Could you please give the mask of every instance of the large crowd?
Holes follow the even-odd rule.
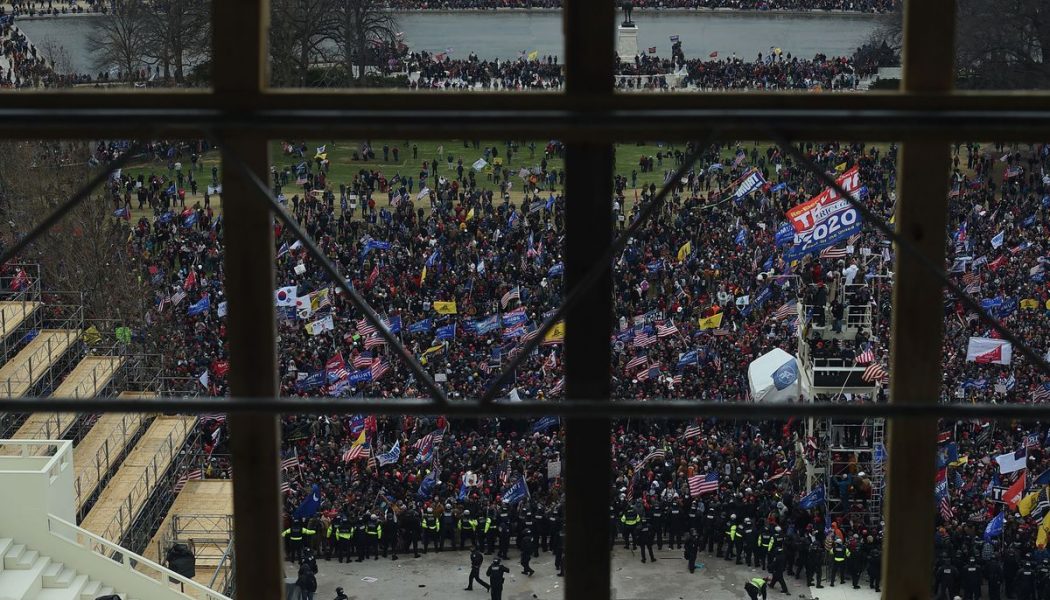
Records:
[[[667,9],[712,9],[762,11],[774,10],[791,11],[844,11],[874,13],[882,13],[897,10],[900,6],[900,0],[635,0],[633,4],[635,8],[656,10]],[[562,0],[388,0],[387,5],[400,10],[490,10],[511,8],[518,9],[558,9],[562,7]]]
[[[442,160],[417,158],[412,143],[362,144],[355,153],[359,169],[350,182],[331,179],[323,149],[287,141],[271,172],[275,194],[407,347],[453,398],[477,397],[562,298],[565,173],[551,166],[564,147],[551,143],[449,143]],[[800,331],[815,357],[840,356],[886,366],[893,258],[889,245],[871,227],[830,249],[788,261],[785,211],[818,193],[822,187],[805,168],[773,146],[738,142],[707,147],[652,221],[643,226],[614,264],[613,396],[620,399],[691,398],[717,402],[748,402],[747,365],[774,347],[796,353]],[[484,536],[488,544],[561,552],[560,429],[556,421],[457,420],[328,414],[284,416],[288,526],[321,553],[407,552],[406,545],[457,546]],[[609,534],[633,543],[687,543],[765,565],[817,576],[822,569],[860,576],[877,557],[881,527],[866,510],[875,466],[871,421],[844,424],[849,430],[810,440],[799,422],[707,421],[692,423],[621,421],[612,433],[615,486]],[[136,200],[154,213],[129,224],[144,278],[153,283],[156,305],[147,318],[165,332],[169,373],[200,380],[210,394],[225,394],[226,355],[222,282],[223,224],[211,205],[221,189],[217,171],[203,168],[204,144],[153,144],[151,154],[168,165],[153,175],[112,181],[117,218]],[[1050,298],[1042,275],[1050,232],[1050,144],[1016,148],[967,144],[954,147],[948,254],[952,276],[1035,349],[1046,349]],[[1028,484],[1038,494],[1037,476],[1046,471],[1044,424],[943,423],[945,498],[938,515],[938,581],[954,594],[965,584],[970,556],[980,561],[982,582],[1013,586],[1027,562],[1047,559],[1037,521],[1004,508],[1000,491],[1014,485],[1018,471],[999,473],[994,457],[1027,446]],[[275,231],[282,394],[381,397],[423,395],[416,381],[298,243],[277,223]],[[964,361],[968,337],[994,335],[950,296],[945,301],[944,401],[1044,402],[1050,399],[1047,379],[1018,354],[1008,366]],[[895,209],[896,146],[807,142],[798,149],[831,174],[858,170],[862,198],[874,213],[891,220]],[[562,338],[555,330],[500,391],[502,397],[552,399],[563,397]],[[612,202],[618,231],[656,194],[656,184],[638,185],[638,172],[672,173],[692,147],[662,144],[630,171],[617,174]],[[817,332],[841,326],[843,305],[864,305],[873,316],[871,329],[851,342],[827,342]],[[830,462],[828,503],[807,503],[805,464]],[[376,154],[412,157],[419,170],[392,173],[369,165]],[[817,401],[884,402],[885,391],[877,379],[870,394],[821,397]],[[733,198],[746,176],[761,173],[763,183],[744,198]],[[346,548],[303,529],[327,533],[330,526],[349,535]],[[981,534],[999,513],[1005,516],[1002,531],[986,543]],[[119,153],[119,147],[100,145],[95,158],[104,161]],[[208,194],[204,203],[184,200],[190,186]],[[222,421],[203,421],[205,440]],[[690,494],[699,477],[714,487]],[[321,503],[309,507],[316,484]],[[794,309],[799,298],[813,313]],[[381,522],[385,541],[373,539]],[[766,550],[752,554],[760,538]]]

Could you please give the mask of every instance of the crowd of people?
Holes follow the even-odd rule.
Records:
[[[324,151],[289,142],[271,177],[275,194],[396,334],[453,398],[477,397],[563,296],[564,173],[551,166],[562,145],[449,143],[445,162],[420,158],[411,142],[361,145],[352,181],[331,179]],[[714,144],[674,188],[657,217],[642,227],[614,264],[613,396],[641,401],[655,396],[741,403],[748,400],[747,365],[773,347],[796,353],[800,330],[817,357],[837,353],[886,368],[893,251],[871,227],[830,249],[789,261],[790,241],[782,237],[786,211],[823,188],[804,167],[772,145]],[[321,556],[396,555],[479,545],[506,558],[508,545],[531,553],[561,551],[560,427],[556,421],[458,420],[329,414],[283,417],[288,530]],[[683,545],[687,556],[707,550],[766,567],[773,574],[862,577],[876,588],[881,527],[866,510],[876,454],[869,421],[853,423],[852,433],[809,439],[800,422],[705,421],[693,423],[620,421],[613,432],[614,503],[610,511],[610,534],[632,544]],[[191,179],[221,196],[217,172],[203,167],[204,145],[156,144],[150,152],[168,163],[167,173],[114,180],[115,206],[127,206],[139,189],[155,215],[128,224],[144,277],[154,288],[156,305],[147,318],[163,333],[170,374],[199,380],[209,393],[224,394],[227,369],[222,281],[223,222],[211,206],[186,202],[183,192]],[[1036,349],[1046,349],[1050,298],[1042,276],[1050,224],[1050,144],[1013,148],[967,144],[954,147],[949,222],[951,272],[977,298],[994,300],[996,315]],[[939,583],[952,595],[967,585],[971,557],[978,561],[984,586],[1026,586],[1018,578],[1047,558],[1039,521],[1004,508],[1001,491],[1015,484],[1019,471],[999,472],[994,457],[1026,447],[1029,489],[1047,485],[1044,424],[943,423],[946,507],[939,507],[937,544]],[[275,227],[282,394],[381,397],[420,396],[420,385],[279,223]],[[1050,399],[1047,379],[1019,355],[1007,366],[965,360],[968,337],[989,336],[988,329],[950,297],[945,302],[944,401],[1044,402]],[[809,142],[798,149],[829,173],[857,172],[867,208],[889,220],[895,212],[897,147]],[[553,399],[563,397],[562,338],[556,329],[501,390],[503,397]],[[657,193],[655,184],[639,185],[634,170],[617,174],[613,207],[618,231]],[[872,315],[872,328],[856,340],[822,347],[813,332],[841,329],[841,305],[865,306]],[[834,503],[808,503],[805,466],[831,461]],[[692,147],[663,144],[641,162],[667,179]],[[419,171],[390,173],[369,164],[377,153],[411,156]],[[884,385],[874,380],[872,394],[823,397],[819,401],[884,402]],[[224,439],[222,421],[206,420],[204,439]],[[743,180],[757,172],[763,182],[750,193],[736,198]],[[1001,530],[988,541],[981,534],[1001,514]],[[120,153],[116,147],[99,147],[99,161]],[[475,169],[477,155],[492,169]],[[816,310],[800,314],[797,301]]]

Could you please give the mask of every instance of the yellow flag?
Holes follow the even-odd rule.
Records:
[[[544,338],[543,343],[550,344],[564,342],[565,334],[565,326],[564,321],[560,321],[554,325]]]
[[[1035,310],[1038,308],[1039,304],[1037,300],[1030,298],[1026,299],[1022,299],[1020,303],[1020,309],[1028,309]]]
[[[366,434],[364,429],[363,429],[356,440],[353,442],[352,446],[355,447],[363,445],[366,441]]]
[[[845,171],[847,164],[845,161],[835,166],[835,168],[836,172],[841,173]]]
[[[1018,503],[1018,512],[1024,517],[1029,516],[1034,508],[1038,498],[1042,491],[1043,490],[1036,490],[1021,499]]]
[[[678,261],[680,262],[684,261],[687,256],[691,253],[691,241],[687,241],[686,243],[682,245],[678,251],[677,256]]]
[[[322,160],[322,161],[327,159],[327,153],[317,153],[314,158],[318,160]]]
[[[528,59],[529,61],[533,61],[538,59],[538,51],[534,50],[528,54]]]
[[[425,264],[422,270],[420,279],[422,284],[425,281],[427,273],[427,267]]]
[[[455,301],[435,301],[433,304],[434,310],[439,314],[458,314],[456,303]]]
[[[102,340],[102,336],[96,327],[93,325],[86,329],[83,334],[82,338],[85,343],[89,345],[94,345],[98,343]]]
[[[968,464],[968,454],[960,457],[955,461],[949,463],[949,466],[954,467],[959,467]]]
[[[421,363],[426,365],[427,358],[430,354],[439,353],[444,349],[444,344],[437,344],[432,346],[425,350],[421,356]]]
[[[318,312],[320,309],[330,305],[329,294],[329,288],[323,288],[309,294],[310,304],[312,312]]]
[[[466,219],[467,221],[471,220],[474,216],[475,212],[474,208],[471,208],[466,215]]]
[[[1036,546],[1040,549],[1046,548],[1048,539],[1050,536],[1050,512],[1048,512],[1041,523],[1037,535]]]
[[[715,329],[721,327],[722,319],[724,313],[719,313],[707,318],[703,318],[699,319],[699,326],[701,330],[710,329]]]

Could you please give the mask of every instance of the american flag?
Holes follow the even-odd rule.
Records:
[[[643,333],[636,336],[634,340],[634,347],[645,347],[656,343],[657,339],[655,335]]]
[[[433,432],[427,434],[419,439],[414,443],[410,447],[414,449],[419,449],[425,447],[429,447],[433,443],[433,439],[434,435]]]
[[[505,309],[509,303],[513,300],[520,300],[520,289],[516,286],[510,290],[503,295],[501,299],[501,307]]]
[[[388,363],[382,359],[377,359],[370,365],[372,381],[375,381],[382,377],[389,369]]]
[[[873,363],[866,368],[862,376],[863,381],[872,382],[877,380],[881,380],[889,376],[887,372],[880,364]]]
[[[373,356],[371,352],[363,352],[353,357],[352,361],[355,368],[357,369],[361,369],[370,367],[373,361]]]
[[[201,469],[188,472],[179,479],[174,487],[174,493],[179,494],[189,480],[199,480],[203,479],[203,473]]]
[[[949,521],[954,518],[954,512],[949,499],[947,495],[945,495],[940,498],[939,505],[940,513],[942,517],[945,521]]]
[[[537,328],[527,332],[521,336],[522,343],[526,343],[537,336],[540,330]]]
[[[652,451],[642,459],[642,460],[635,464],[635,468],[637,469],[647,464],[652,460],[663,460],[666,455],[665,451],[661,449],[657,449]]]
[[[281,484],[280,488],[280,492],[284,494],[291,493],[291,487],[289,482],[285,481],[284,480]]]
[[[991,433],[991,421],[982,421],[979,426],[979,430],[976,437],[978,444],[983,444],[987,443]]]
[[[775,481],[780,479],[789,473],[789,470],[785,468],[772,476],[766,481],[769,482]]]
[[[1043,383],[1036,388],[1032,393],[1031,397],[1033,402],[1037,402],[1041,403],[1050,401],[1050,383]]]
[[[366,348],[370,349],[377,346],[385,345],[387,342],[381,337],[377,335],[373,335],[373,336],[366,338],[364,344]]]
[[[712,331],[713,335],[719,337],[726,336],[730,335],[730,331],[724,328],[720,328]]]
[[[565,380],[563,376],[550,390],[549,393],[553,395],[561,393],[564,389],[565,384]]]
[[[859,233],[853,235],[849,237],[847,241],[847,245],[856,245],[860,240],[862,236],[863,235]]]
[[[675,385],[681,385],[683,382],[683,377],[681,373],[677,373],[679,374],[675,374],[672,378],[672,384]]]
[[[820,252],[820,258],[829,259],[837,259],[844,258],[848,255],[845,248],[829,247]]]
[[[694,497],[707,493],[711,493],[717,491],[719,484],[719,479],[717,473],[709,473],[706,475],[696,475],[688,478],[690,495]]]
[[[691,425],[686,427],[685,431],[683,434],[682,439],[688,439],[696,437],[700,437],[702,433],[701,427],[697,425]]]
[[[350,462],[359,458],[367,458],[371,456],[371,452],[370,445],[366,444],[361,444],[352,447],[345,452],[343,456],[343,462]]]
[[[862,365],[874,362],[875,358],[870,344],[867,344],[863,352],[860,353],[856,358],[856,362]]]
[[[629,372],[633,369],[646,364],[648,360],[648,357],[643,355],[644,356],[637,356],[631,359],[627,364],[625,368],[626,371]]]
[[[226,422],[226,415],[221,413],[209,413],[205,414],[201,414],[200,419],[202,422],[213,421],[217,423],[222,424]]]
[[[355,322],[356,328],[359,334],[366,337],[374,335],[377,331],[375,327],[366,321],[365,317],[356,321]]]
[[[975,284],[979,282],[979,278],[974,272],[968,272],[962,275],[962,282],[967,286]]]
[[[659,324],[656,325],[657,332],[657,336],[661,338],[673,335],[678,333],[679,331],[673,322],[673,321],[668,320],[667,325]]]
[[[780,320],[786,319],[796,315],[797,313],[797,301],[793,300],[786,303],[779,308],[777,310],[774,314],[775,319]]]
[[[296,453],[293,457],[282,460],[281,466],[282,470],[299,467],[300,463]]]

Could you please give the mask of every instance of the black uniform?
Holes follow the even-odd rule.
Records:
[[[678,502],[671,502],[667,509],[667,516],[670,530],[668,542],[669,547],[673,547],[678,549],[682,549],[682,540],[685,529],[685,517]]]
[[[487,568],[487,574],[490,586],[491,600],[501,600],[502,596],[502,591],[504,580],[504,573],[508,573],[510,569],[495,561]]]
[[[989,600],[1000,600],[1001,596],[1001,591],[1003,580],[1003,567],[997,558],[994,557],[985,563],[985,576],[988,586],[988,594]]]
[[[823,572],[822,569],[824,555],[824,551],[819,544],[815,542],[811,542],[808,548],[806,559],[806,577],[808,586],[814,586],[814,576],[816,580],[816,588],[823,588],[822,581]]]
[[[981,596],[981,588],[983,577],[980,567],[972,557],[969,563],[964,568],[962,572],[964,600],[980,600]]]
[[[530,530],[525,530],[520,537],[521,555],[520,561],[523,569],[522,573],[531,576],[535,571],[531,569],[530,564],[536,545]]]
[[[564,576],[564,532],[560,526],[553,535],[551,541],[551,549],[554,556],[554,566],[558,573],[558,576]]]
[[[684,557],[688,562],[688,568],[690,573],[695,572],[696,561],[698,552],[698,542],[692,532],[686,534],[685,539]]]
[[[1015,579],[1015,589],[1017,600],[1036,600],[1036,574],[1030,563],[1025,563],[1025,565],[1019,569]]]
[[[958,572],[956,568],[950,561],[942,560],[938,567],[935,577],[935,598],[938,599],[950,600],[952,592],[958,578]]]
[[[470,555],[471,565],[470,575],[468,579],[468,586],[464,589],[468,591],[472,590],[472,585],[475,580],[480,584],[487,589],[490,587],[488,583],[480,579],[480,568],[484,558],[483,554],[476,547],[471,550]]]
[[[786,567],[786,556],[782,549],[777,549],[769,559],[769,568],[772,575],[772,579],[769,586],[774,588],[779,581],[783,594],[789,594],[784,578],[784,574]]]
[[[876,544],[869,552],[867,558],[867,570],[869,578],[869,588],[873,588],[877,592],[881,592],[881,567],[882,553],[880,548]]]
[[[653,531],[651,523],[647,520],[643,520],[639,525],[636,533],[639,545],[641,549],[641,562],[646,563],[646,551],[648,551],[651,561],[655,562],[655,557],[653,553]]]

